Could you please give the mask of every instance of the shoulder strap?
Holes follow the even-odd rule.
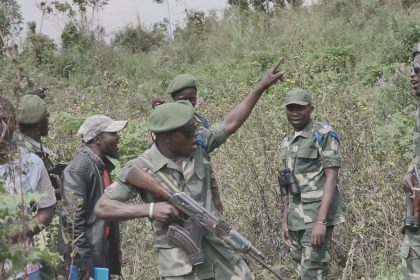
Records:
[[[180,191],[177,186],[176,182],[173,182],[175,181],[167,176],[167,175],[160,171],[154,172],[151,170],[153,169],[152,166],[153,166],[151,162],[143,157],[139,156],[138,159],[143,163],[144,163],[146,168],[149,169],[152,174],[152,176],[164,185],[164,187],[168,188],[170,191],[175,192],[180,192]]]

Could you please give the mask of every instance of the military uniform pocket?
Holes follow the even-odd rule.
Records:
[[[320,167],[318,151],[319,150],[314,147],[299,147],[297,154],[296,169],[297,173],[308,173],[318,171]]]
[[[401,257],[405,259],[408,257],[410,249],[409,245],[405,243],[403,243],[401,249]]]
[[[322,248],[318,249],[308,248],[307,247],[304,255],[304,259],[316,262],[327,262],[330,260],[330,256],[327,250]]]
[[[302,203],[303,210],[304,216],[304,222],[307,223],[315,222],[318,216],[320,205],[321,207],[321,201],[319,200],[320,201],[315,201],[304,203]]]
[[[159,274],[161,277],[180,276],[186,275],[192,273],[192,265],[188,261],[187,257],[185,253],[182,249],[178,248],[172,248],[168,249],[164,248],[158,248],[158,256]]]

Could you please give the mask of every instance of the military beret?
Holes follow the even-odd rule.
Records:
[[[180,128],[187,124],[194,116],[194,109],[190,102],[182,100],[176,102],[163,104],[157,107],[152,113],[149,120],[148,127],[149,130],[155,133],[163,133],[168,132],[175,131]]]
[[[183,74],[176,76],[170,83],[167,89],[167,94],[172,94],[184,89],[189,88],[197,88],[197,81],[193,75],[189,74]]]
[[[47,105],[43,99],[36,95],[27,94],[23,96],[20,100],[20,108],[18,111],[18,115],[17,119],[20,124],[31,125],[39,123],[43,119],[47,116]]]
[[[414,58],[414,57],[419,54],[420,54],[420,41],[416,43],[413,48],[413,60]]]
[[[305,106],[311,104],[312,100],[311,94],[308,92],[304,90],[299,88],[295,88],[286,93],[285,102],[285,106],[289,105],[290,104],[296,104]]]

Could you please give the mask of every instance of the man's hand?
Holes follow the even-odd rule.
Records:
[[[414,177],[412,175],[408,174],[404,176],[403,181],[403,188],[404,192],[409,193],[413,193],[414,181]]]
[[[325,240],[326,231],[327,225],[316,222],[315,223],[312,230],[311,239],[311,243],[312,247],[320,247]]]
[[[283,219],[281,226],[281,237],[283,242],[288,246],[290,246],[290,244],[288,236],[288,231],[287,220],[285,219]]]
[[[153,213],[153,219],[155,219],[162,222],[168,222],[175,221],[179,219],[179,211],[173,206],[167,202],[160,202],[154,204]]]
[[[268,88],[275,83],[280,80],[281,82],[283,79],[283,75],[284,77],[285,72],[280,69],[279,67],[283,62],[283,58],[280,58],[278,62],[271,67],[264,75],[260,82],[260,83],[264,88]]]

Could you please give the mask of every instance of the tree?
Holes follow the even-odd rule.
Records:
[[[20,7],[16,0],[0,0],[0,47],[2,48],[8,45],[15,35],[16,37],[22,29],[21,26],[23,20],[21,14]]]
[[[273,6],[279,8],[284,8],[288,5],[294,8],[299,7],[303,4],[304,0],[228,0],[228,4],[232,6],[237,7],[242,11],[250,10],[249,9],[249,7],[251,7],[256,11],[264,12],[268,14],[270,11],[270,6]]]
[[[166,25],[163,23],[159,24],[155,24],[152,30],[150,31],[145,30],[139,23],[137,26],[127,26],[117,33],[112,41],[112,45],[123,48],[132,53],[145,52],[152,50],[155,47],[159,47],[164,41],[166,31]]]
[[[65,18],[65,27],[62,36],[63,43],[70,43],[70,39],[74,43],[76,38],[79,42],[82,38],[85,42],[92,41],[98,41],[102,39],[105,31],[99,22],[98,12],[108,4],[108,0],[73,0],[70,2],[64,2],[56,0],[47,5],[43,5],[42,10],[44,15],[56,12],[61,16]]]

